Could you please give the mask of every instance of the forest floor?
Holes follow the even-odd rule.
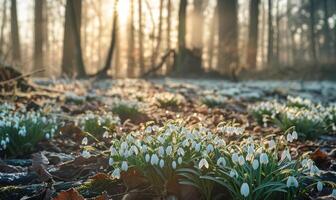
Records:
[[[37,86],[43,88],[28,92],[14,91],[0,93],[0,122],[9,110],[14,113],[27,112],[42,112],[36,116],[45,115],[47,119],[54,118],[55,128],[42,133],[43,138],[27,149],[23,147],[28,140],[18,142],[14,144],[15,138],[10,138],[6,148],[0,149],[0,199],[81,199],[85,198],[100,199],[158,199],[158,196],[150,197],[141,186],[137,187],[130,187],[136,183],[136,177],[117,179],[111,176],[113,170],[109,163],[109,149],[115,138],[121,139],[127,133],[146,130],[146,126],[152,123],[162,126],[169,121],[182,120],[187,127],[201,124],[210,130],[215,130],[220,124],[229,122],[245,128],[243,136],[223,135],[226,144],[250,136],[257,139],[273,137],[277,138],[286,137],[286,131],[283,127],[262,118],[260,123],[250,109],[264,101],[270,102],[275,101],[282,103],[288,101],[288,96],[303,98],[299,102],[317,105],[332,106],[336,101],[336,84],[332,82],[310,82],[252,81],[235,83],[226,81],[214,80],[153,79],[147,80],[126,79],[122,80],[88,80],[78,81],[58,80],[52,81],[39,79],[34,81]],[[336,130],[332,128],[318,133],[311,127],[307,130],[314,133],[313,137],[305,137],[305,134],[299,132],[299,137],[289,145],[291,154],[294,159],[306,153],[313,160],[320,170],[320,180],[335,183],[336,179]],[[331,194],[333,187],[326,184],[320,193],[313,189],[307,191],[308,195],[300,199],[333,199]],[[166,197],[176,196],[182,199],[201,199],[202,195],[190,189],[189,195],[181,194],[177,195],[165,192]],[[0,140],[5,141],[10,129],[5,133],[0,127]],[[90,125],[87,121],[92,118],[99,119]],[[109,124],[101,125],[106,122],[105,115]],[[10,149],[10,145],[15,146]]]

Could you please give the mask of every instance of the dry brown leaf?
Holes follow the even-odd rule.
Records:
[[[84,200],[84,197],[83,196],[79,194],[77,190],[73,188],[70,189],[65,191],[60,192],[53,200]]]

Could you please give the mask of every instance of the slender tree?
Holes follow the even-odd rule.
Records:
[[[186,54],[186,14],[187,4],[188,4],[187,0],[180,0],[179,10],[178,15],[178,51],[177,62],[176,71],[179,75],[183,70]]]
[[[250,3],[250,9],[249,13],[250,17],[249,26],[249,35],[248,39],[247,56],[247,63],[250,68],[255,69],[256,67],[257,52],[258,38],[258,28],[259,6],[260,0],[251,0]]]
[[[192,40],[192,48],[200,52],[201,53],[202,52],[203,42],[203,28],[204,24],[203,7],[204,1],[202,0],[194,0],[193,4],[194,6],[192,17],[192,30],[191,34]]]
[[[135,62],[134,59],[135,58],[134,53],[134,41],[135,43],[134,34],[134,1],[130,1],[130,14],[128,18],[128,33],[127,31],[128,37],[128,52],[127,54],[128,58],[127,63],[128,61],[127,72],[127,76],[134,77]]]
[[[273,60],[273,40],[274,36],[273,31],[273,16],[272,12],[273,8],[272,4],[272,0],[268,0],[268,39],[267,62],[269,65],[272,64]]]
[[[207,39],[209,39],[208,46],[209,44],[208,51],[208,67],[214,69],[213,62],[215,46],[215,37],[216,29],[218,28],[217,24],[218,26],[218,4],[217,4],[214,11],[212,18],[212,22],[210,28],[210,36],[212,36]]]
[[[218,64],[218,68],[222,74],[231,75],[237,69],[238,65],[238,24],[237,9],[238,5],[236,0],[218,0],[217,3],[219,7],[219,41]]]
[[[34,69],[41,69],[43,66],[43,29],[44,31],[43,24],[43,16],[44,0],[35,0],[34,17]]]
[[[138,26],[139,32],[139,41],[138,39],[139,45],[139,57],[140,71],[140,75],[142,75],[143,74],[145,69],[144,58],[144,54],[143,39],[143,35],[142,12],[142,0],[138,0],[138,16],[139,24],[138,22],[139,28]]]
[[[310,0],[309,4],[310,18],[310,48],[313,64],[315,65],[319,64],[317,62],[316,45],[316,41],[315,26],[315,2],[314,0]]]
[[[4,0],[3,2],[2,19],[0,31],[0,59],[4,59],[2,58],[4,55],[3,56],[4,52],[4,32],[7,20],[7,0]]]
[[[15,63],[20,63],[21,61],[21,55],[20,40],[18,24],[17,13],[17,1],[15,0],[11,0],[11,38],[12,44],[12,59],[14,62]]]
[[[167,49],[170,50],[171,48],[171,21],[172,5],[171,0],[167,0],[167,19],[166,24],[167,22],[166,40]],[[167,72],[170,72],[171,68],[171,59],[169,58],[167,58]]]
[[[328,1],[329,0],[323,0],[323,4],[324,16],[323,20],[324,20],[323,30],[324,36],[324,48],[323,46],[324,52],[323,51],[325,59],[328,63],[329,58],[332,57],[332,40],[331,31],[329,25],[328,19],[329,19]]]

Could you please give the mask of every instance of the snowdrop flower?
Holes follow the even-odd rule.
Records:
[[[6,137],[5,140],[8,144],[10,140],[9,141],[9,137]]]
[[[131,153],[132,151],[136,156],[139,152],[139,151],[137,147],[133,145],[132,145],[130,149]]]
[[[164,160],[162,158],[159,163],[159,165],[162,169],[164,166]]]
[[[268,164],[269,160],[268,157],[266,153],[262,153],[260,156],[260,164]]]
[[[189,142],[187,138],[186,141],[185,139],[182,143],[182,146],[185,147],[189,146]]]
[[[225,167],[226,165],[226,160],[222,157],[220,157],[217,161],[217,165],[220,167]]]
[[[114,156],[118,154],[117,150],[112,146],[110,148],[111,155]]]
[[[185,154],[184,150],[180,147],[180,149],[179,147],[177,151],[178,155],[184,156]]]
[[[123,161],[121,166],[121,170],[126,171],[128,170],[128,165],[126,161]]]
[[[207,160],[204,158],[202,158],[199,163],[198,168],[199,166],[199,170],[200,169],[204,168],[202,167],[209,168],[209,164]]]
[[[109,165],[112,166],[114,162],[113,158],[111,156],[109,159]]]
[[[288,134],[287,135],[287,141],[289,142],[293,142],[293,137],[290,133]]]
[[[239,156],[238,160],[239,164],[240,166],[241,164],[241,166],[245,164],[245,161],[243,156]]]
[[[85,150],[80,154],[85,158],[90,158],[91,156],[90,152],[89,152],[86,150]]]
[[[160,146],[158,150],[158,153],[161,158],[163,156],[165,151],[163,146]]]
[[[232,160],[234,163],[238,162],[238,159],[239,157],[237,153],[233,153],[232,156]]]
[[[319,173],[321,173],[319,169],[316,165],[312,165],[310,168],[310,176],[319,175],[321,174]]]
[[[103,135],[103,138],[108,138],[109,136],[109,134],[106,130]]]
[[[147,151],[147,145],[143,144],[145,145],[142,145],[141,150],[141,152],[146,153]]]
[[[333,189],[331,195],[333,198],[336,198],[336,189]]]
[[[323,189],[323,183],[319,181],[317,183],[317,187],[316,185],[318,192],[321,192]]]
[[[176,165],[176,161],[173,161],[172,164],[172,168],[175,169],[176,169],[177,163]]]
[[[259,161],[255,159],[254,158],[254,162],[253,160],[252,166],[254,170],[258,169],[259,165]]]
[[[298,138],[298,134],[295,130],[294,132],[293,130],[292,135],[293,140],[297,140]]]
[[[182,157],[179,157],[178,160],[177,160],[179,165],[182,164]]]
[[[249,192],[249,187],[247,183],[244,183],[241,185],[240,192],[242,196],[247,197],[248,196],[250,191]]]
[[[48,133],[46,133],[45,137],[46,139],[50,139],[50,134]]]
[[[198,152],[199,152],[201,148],[201,144],[199,143],[198,142],[195,146],[195,151]]]
[[[86,137],[85,136],[82,140],[82,145],[87,145],[88,143],[88,138]]]
[[[166,153],[167,155],[171,155],[173,148],[172,150],[172,146],[168,146],[166,149]]]
[[[290,153],[288,149],[287,149],[283,151],[281,155],[281,161],[285,160],[286,158],[290,161],[291,161],[291,157]]]
[[[268,145],[270,150],[274,149],[276,146],[276,144],[274,140],[273,139],[269,141]]]
[[[151,161],[150,161],[152,165],[157,165],[159,163],[159,159],[157,155],[155,154],[154,153],[151,157]]]
[[[292,176],[289,176],[287,180],[286,184],[288,188],[292,187],[296,187],[297,189],[298,185],[298,182],[296,178]]]
[[[214,151],[214,148],[212,144],[209,144],[206,149],[207,149],[207,153],[211,153],[210,152]]]
[[[237,179],[238,175],[238,174],[236,170],[234,169],[232,169],[229,174],[230,176],[230,177],[234,178],[235,176]]]
[[[147,154],[145,156],[145,161],[148,162],[149,162],[150,158],[150,156],[151,155]]]
[[[120,179],[120,172],[121,172],[119,168],[118,168],[114,169],[114,171],[112,173],[112,177],[115,178]]]

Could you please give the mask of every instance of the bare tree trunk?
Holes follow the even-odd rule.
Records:
[[[171,19],[172,7],[171,0],[167,0],[167,31],[166,35],[167,49],[170,50],[171,48]],[[171,70],[171,65],[172,67],[171,60],[168,56],[167,61],[167,66],[166,64],[167,68],[167,72],[170,72]]]
[[[3,6],[2,21],[0,31],[0,59],[5,59],[3,58],[4,54],[4,32],[7,20],[7,0],[4,0],[3,2]]]
[[[268,45],[267,62],[270,66],[272,64],[274,55],[273,54],[273,20],[272,11],[273,9],[272,4],[272,0],[268,0]]]
[[[12,50],[12,59],[14,62],[15,63],[20,63],[21,61],[21,55],[20,40],[18,24],[17,13],[17,1],[15,0],[11,0],[11,32]]]
[[[140,76],[144,73],[145,67],[144,60],[144,56],[143,39],[143,32],[142,15],[142,0],[138,0],[138,6],[139,24],[139,56],[140,72]]]
[[[280,13],[279,8],[280,10],[279,5],[279,0],[277,0],[276,3],[276,31],[277,29],[276,36],[276,56],[275,61],[278,65],[280,61],[280,16],[279,11]]]
[[[44,5],[43,7],[44,1],[45,0],[35,0],[35,6],[34,13],[35,11],[34,26],[34,65],[33,67],[35,70],[40,69],[43,67],[43,29],[44,31],[43,24],[43,11]]]
[[[296,63],[296,45],[294,37],[294,31],[292,29],[292,22],[291,10],[292,6],[291,5],[290,0],[287,0],[287,8],[286,12],[287,16],[287,26],[288,32],[290,39],[290,45],[287,46],[289,46],[288,53],[291,56],[288,56],[292,59],[288,59],[292,61],[291,64],[289,61],[289,66],[290,64],[295,65]]]
[[[238,22],[237,9],[238,5],[236,0],[219,0],[217,1],[219,8],[219,41],[218,64],[218,68],[222,74],[233,76],[238,67]]]
[[[179,10],[178,17],[178,48],[177,63],[176,70],[177,74],[179,74],[183,71],[186,54],[186,12],[187,4],[188,4],[187,0],[180,0]]]
[[[154,49],[153,50],[152,60],[151,61],[152,67],[155,67],[157,59],[158,56],[160,52],[160,48],[162,35],[162,26],[163,10],[163,6],[164,0],[160,0],[160,4],[159,19],[158,33],[156,41],[157,41],[157,43]]]
[[[203,26],[204,22],[203,9],[203,5],[204,1],[202,0],[194,0],[194,8],[192,16],[192,31],[191,35],[192,39],[192,48],[200,52],[200,54],[202,54],[203,42]]]
[[[266,20],[266,16],[265,5],[266,4],[262,3],[262,19],[261,36],[261,63],[263,67],[265,63],[265,35],[266,35],[265,32],[266,28],[265,30],[266,24],[265,25]]]
[[[214,69],[213,60],[214,56],[215,42],[215,35],[218,23],[218,3],[217,6],[216,6],[213,14],[212,21],[210,28],[209,46],[208,54],[208,67],[212,69]]]
[[[258,28],[259,6],[260,0],[251,0],[250,3],[250,13],[249,32],[248,44],[247,53],[247,63],[250,68],[254,69],[256,68],[256,64],[258,48]]]
[[[314,0],[310,0],[310,7],[309,5],[310,11],[310,44],[310,48],[313,61],[314,65],[314,66],[318,64],[317,62],[316,45],[315,27],[315,4]]]
[[[324,19],[323,17],[324,23],[323,30],[325,39],[324,42],[324,46],[323,57],[325,57],[325,60],[327,63],[331,60],[329,60],[332,56],[332,45],[331,40],[332,42],[331,32],[329,26],[328,18],[329,18],[328,2],[329,1],[325,0],[323,2],[324,15]]]
[[[135,67],[134,54],[134,1],[130,1],[130,14],[128,20],[128,33],[127,31],[128,37],[128,61],[127,72],[127,76],[132,77],[134,77],[134,71]]]
[[[116,44],[117,37],[117,33],[118,25],[117,27],[118,19],[118,0],[115,0],[114,8],[113,21],[112,19],[113,23],[111,34],[111,39],[109,48],[105,64],[102,70],[97,73],[97,76],[100,77],[108,77],[108,75],[107,73],[110,68],[112,63],[112,59],[114,52]]]

